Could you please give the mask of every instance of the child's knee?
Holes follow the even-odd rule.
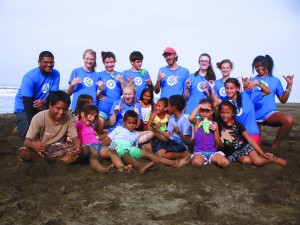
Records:
[[[224,168],[229,166],[230,165],[230,161],[229,160],[225,158],[226,159],[221,160],[220,164],[219,165]]]
[[[244,157],[240,159],[240,162],[243,164],[248,164],[248,165],[253,163],[250,157]]]

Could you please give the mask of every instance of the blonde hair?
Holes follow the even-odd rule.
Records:
[[[95,61],[94,62],[93,68],[95,69],[97,67],[96,58],[96,52],[94,50],[90,49],[86,49],[83,54],[83,58],[84,60],[85,55],[88,53],[94,56]]]
[[[123,92],[125,88],[128,88],[133,90],[136,95],[136,90],[135,86],[131,83],[125,83],[123,86],[122,90]]]

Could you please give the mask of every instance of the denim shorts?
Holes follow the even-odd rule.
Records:
[[[168,152],[185,152],[183,151],[187,150],[185,146],[174,141],[174,140],[165,141],[159,140],[155,140],[157,141],[151,142],[152,151],[155,153],[160,150],[163,149],[164,149]]]
[[[106,120],[110,119],[109,118],[109,113],[106,113],[102,111],[99,111],[99,116],[105,119]]]
[[[211,163],[211,159],[214,155],[219,154],[223,156],[225,156],[225,154],[223,152],[219,151],[208,152],[206,151],[199,151],[201,152],[196,152],[193,154],[192,154],[191,158],[192,158],[197,154],[199,154],[204,158],[205,162],[204,160],[204,165],[208,164],[206,163]]]
[[[91,148],[94,148],[98,153],[100,156],[101,149],[104,147],[106,147],[100,143],[93,143],[86,145]]]

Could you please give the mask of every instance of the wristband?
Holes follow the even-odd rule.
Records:
[[[287,92],[291,92],[291,89],[290,91],[287,87],[285,90]]]

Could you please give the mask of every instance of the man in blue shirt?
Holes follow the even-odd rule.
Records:
[[[154,89],[154,90],[157,95],[160,91],[161,88],[161,93],[160,98],[164,97],[168,98],[173,95],[183,95],[184,89],[185,89],[186,81],[189,77],[189,73],[188,69],[182,67],[177,64],[178,56],[176,52],[173,48],[168,47],[164,50],[163,54],[163,58],[164,57],[168,65],[165,67],[160,68],[160,69]]]
[[[24,141],[29,126],[32,118],[38,112],[43,110],[46,105],[46,99],[50,91],[58,91],[59,89],[60,75],[58,71],[53,69],[54,65],[54,57],[52,53],[48,51],[44,51],[40,53],[38,63],[40,66],[31,70],[25,74],[22,80],[21,86],[18,91],[15,98],[14,111],[16,117],[16,121],[17,133],[21,140]]]

